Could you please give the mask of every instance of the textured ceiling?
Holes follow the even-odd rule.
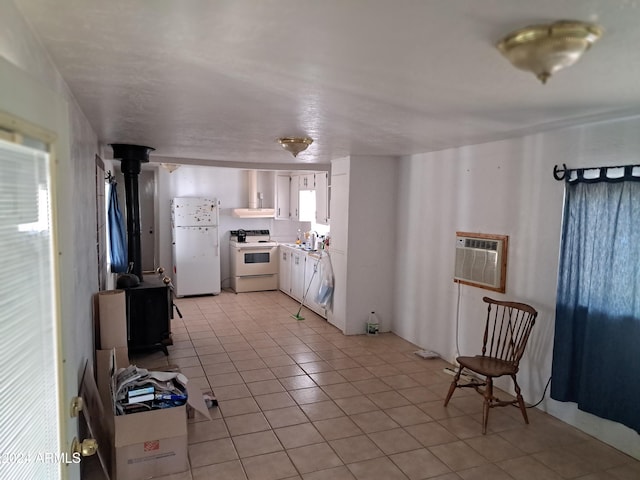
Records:
[[[234,0],[221,1],[201,0],[14,0],[44,45],[103,143],[133,143],[155,147],[153,159],[242,164],[327,163],[332,159],[355,154],[405,155],[496,140],[558,127],[640,114],[640,8],[637,1],[593,0]],[[543,87],[533,75],[515,69],[496,51],[494,44],[508,32],[526,25],[563,19],[599,22],[606,32],[578,64],[555,75]],[[295,160],[276,143],[276,137],[310,135],[315,143]]]

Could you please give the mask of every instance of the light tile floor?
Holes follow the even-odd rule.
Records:
[[[173,319],[173,341],[169,358],[158,352],[133,359],[140,366],[151,368],[174,364],[204,390],[214,390],[220,406],[211,410],[213,421],[197,418],[189,423],[189,449],[191,471],[163,478],[167,480],[275,480],[279,479],[330,480],[456,479],[533,480],[575,478],[582,480],[639,480],[640,462],[538,410],[529,409],[530,425],[525,425],[517,408],[492,409],[487,435],[481,435],[481,399],[474,391],[457,391],[446,409],[442,402],[452,378],[442,371],[447,364],[440,360],[423,360],[412,353],[419,348],[393,334],[347,336],[305,308],[303,322],[292,318],[299,305],[281,292],[236,293],[224,292],[218,296],[176,299],[184,319]]]

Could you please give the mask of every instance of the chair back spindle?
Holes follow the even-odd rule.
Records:
[[[528,305],[515,302],[507,302],[495,300],[484,296],[483,301],[488,304],[482,347],[482,355],[503,360],[517,365],[523,354],[531,331],[535,323],[536,311]]]

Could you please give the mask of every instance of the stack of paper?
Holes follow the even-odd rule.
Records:
[[[112,384],[111,389],[115,415],[120,415],[155,409],[168,408],[184,405],[187,400],[187,395],[185,385],[188,379],[179,373],[173,372],[166,372],[150,371],[131,365],[126,368],[118,370],[112,377]]]

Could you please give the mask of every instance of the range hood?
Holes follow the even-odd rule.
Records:
[[[275,208],[261,208],[261,193],[258,193],[257,188],[257,170],[247,170],[248,184],[248,208],[237,208],[232,211],[234,217],[245,218],[273,218],[275,215]]]

